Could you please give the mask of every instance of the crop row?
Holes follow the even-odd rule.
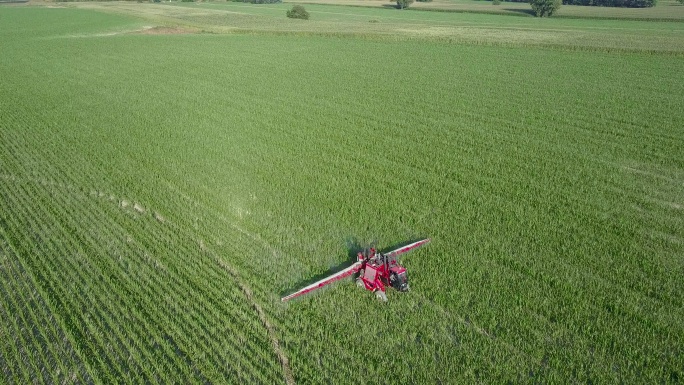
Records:
[[[63,327],[70,332],[74,343],[96,372],[119,378],[143,376],[137,380],[157,382],[161,373],[184,378],[230,378],[214,371],[222,367],[230,370],[235,365],[249,378],[260,378],[264,381],[272,381],[263,376],[274,371],[262,369],[275,363],[269,342],[263,341],[265,330],[249,306],[238,307],[230,298],[236,298],[239,304],[245,302],[244,294],[237,290],[235,283],[228,282],[216,263],[196,250],[189,250],[190,235],[167,222],[160,223],[152,218],[137,218],[109,201],[100,202],[68,186],[78,185],[78,181],[65,178],[64,183],[51,185],[48,192],[42,189],[47,186],[32,182],[10,184],[5,192],[10,229],[28,229],[37,239],[18,231],[5,237],[18,249],[14,254],[28,264],[56,313],[63,317]],[[38,160],[41,155],[14,148],[6,152]],[[178,254],[196,257],[191,261],[179,259]],[[98,354],[99,349],[107,346],[104,356]],[[159,258],[159,262],[151,264],[149,260]],[[21,175],[26,170],[12,170]],[[177,244],[180,236],[185,246]],[[226,291],[226,283],[234,289]],[[279,369],[274,373],[279,379]]]
[[[0,98],[3,193],[7,217],[3,248],[24,264],[85,369],[95,380],[119,377],[159,383],[174,376],[199,381],[236,377],[252,383],[282,381],[282,368],[273,348],[274,337],[287,355],[295,378],[303,382],[350,382],[360,378],[397,378],[399,382],[565,382],[660,382],[681,376],[682,296],[681,237],[682,161],[679,157],[682,121],[678,62],[670,57],[503,48],[419,42],[284,36],[123,36],[62,41],[31,40],[29,47],[12,42],[17,59],[0,58],[14,73],[0,87],[10,98]],[[278,297],[350,260],[354,250],[376,239],[381,249],[422,235],[434,238],[430,245],[405,257],[413,291],[404,295],[392,291],[385,306],[347,281],[283,306]],[[23,370],[10,345],[2,346],[11,368]],[[46,352],[26,364],[28,374],[52,356]],[[5,329],[11,332],[32,320],[31,313]],[[261,312],[273,328],[265,328]]]

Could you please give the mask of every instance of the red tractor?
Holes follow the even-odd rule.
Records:
[[[409,289],[407,273],[406,269],[399,264],[398,256],[430,242],[430,239],[424,239],[385,253],[379,253],[373,248],[357,254],[358,261],[345,269],[321,280],[311,284],[281,299],[284,302],[315,290],[341,279],[357,273],[356,284],[360,287],[375,292],[377,298],[382,301],[387,301],[387,297],[385,293],[385,287],[389,285],[401,292],[407,292]]]

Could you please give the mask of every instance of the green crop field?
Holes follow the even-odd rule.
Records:
[[[684,8],[664,1],[640,21],[633,10],[609,10],[614,20],[564,17],[547,19],[484,13],[401,11],[390,8],[307,4],[310,21],[286,19],[287,4],[113,2],[109,3],[48,3],[0,6],[0,383],[232,383],[261,384],[682,383],[684,376]],[[382,249],[429,236],[434,241],[404,258],[412,289],[408,294],[389,290],[387,304],[347,280],[284,304],[279,298],[351,263],[355,251],[374,241]],[[590,16],[567,6],[565,16]]]

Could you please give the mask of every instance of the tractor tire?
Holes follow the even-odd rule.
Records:
[[[363,289],[367,288],[365,286],[365,284],[361,278],[357,278],[356,281],[356,285],[361,288]]]
[[[386,295],[385,292],[381,291],[382,290],[378,290],[374,293],[376,294],[376,298],[382,302],[387,302],[388,300]]]

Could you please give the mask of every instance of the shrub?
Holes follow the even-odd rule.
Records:
[[[560,7],[562,3],[562,0],[530,0],[530,4],[534,12],[537,17],[549,17],[553,15]]]
[[[573,5],[592,6],[615,7],[624,7],[635,8],[652,7],[657,4],[657,0],[562,0],[562,5]],[[528,2],[531,0],[501,0],[499,1],[516,2]],[[684,0],[676,0],[682,2]]]
[[[492,3],[494,5],[499,5],[501,4],[501,0],[493,0]]]
[[[596,6],[617,7],[640,8],[651,7],[656,6],[657,0],[563,0],[563,4],[572,5]]]
[[[292,7],[292,9],[287,11],[287,17],[289,18],[302,19],[306,20],[309,19],[309,13],[305,10],[303,6],[297,4]]]
[[[228,1],[237,2],[241,2],[255,4],[265,4],[282,3],[282,0],[226,0]]]
[[[413,0],[396,0],[397,4],[397,7],[400,9],[404,9],[409,7],[413,2]]]

